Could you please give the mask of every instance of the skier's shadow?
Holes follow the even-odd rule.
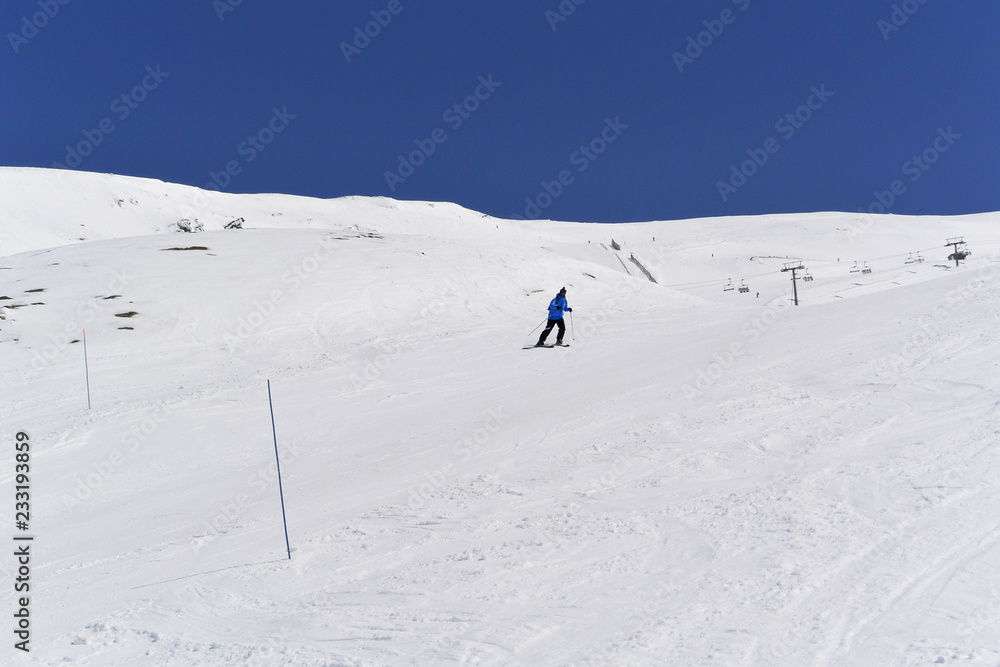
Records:
[[[132,588],[133,590],[140,589],[147,587],[165,584],[209,574],[216,573],[228,570],[248,567],[256,565],[263,565],[284,562],[288,559],[276,559],[276,560],[238,565],[229,566],[213,570],[200,572],[170,579],[141,585]]]

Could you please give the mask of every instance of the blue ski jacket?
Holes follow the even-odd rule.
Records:
[[[549,320],[561,320],[564,316],[564,312],[572,312],[572,309],[568,305],[566,297],[559,293],[549,304]]]

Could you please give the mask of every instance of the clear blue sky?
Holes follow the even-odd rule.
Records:
[[[45,167],[71,163],[83,170],[141,176],[200,186],[216,181],[229,192],[280,192],[322,197],[364,195],[455,202],[486,213],[585,221],[632,221],[721,215],[867,209],[883,205],[892,213],[956,214],[1000,210],[1000,4],[994,0],[816,1],[600,2],[596,0],[517,2],[381,0],[358,2],[263,2],[259,0],[197,0],[175,3],[111,0],[8,0],[2,9],[0,165]]]

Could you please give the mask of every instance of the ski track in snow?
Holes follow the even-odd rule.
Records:
[[[141,179],[0,168],[9,254],[0,260],[1,315],[4,432],[32,435],[33,662],[38,664],[291,665],[1000,665],[1000,452],[1000,386],[996,379],[1000,305],[992,249],[983,247],[959,269],[931,254],[924,265],[872,259],[873,275],[848,273],[853,262],[939,246],[948,235],[988,241],[998,215],[933,218],[884,217],[856,239],[845,234],[857,216],[838,213],[613,225],[501,221],[445,203],[210,194],[198,209],[195,190]],[[566,284],[574,311],[567,349],[523,351],[555,290]],[[286,560],[265,381],[271,380],[292,552]],[[800,284],[801,308],[789,307],[785,255],[807,257],[816,280]],[[86,410],[80,337],[86,325],[94,407]],[[632,252],[653,271],[659,286],[622,268]],[[181,216],[203,220],[204,234],[170,232]],[[722,292],[722,285],[743,275],[754,293]],[[13,494],[14,467],[0,468],[0,493]],[[236,216],[246,218],[245,230],[221,231]],[[0,564],[9,581],[14,564],[8,554]]]

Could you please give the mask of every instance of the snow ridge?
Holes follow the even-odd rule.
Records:
[[[499,220],[450,204],[352,197],[327,201],[280,195],[234,195],[121,176],[0,168],[3,257],[0,261],[1,416],[5,432],[32,434],[33,656],[41,664],[404,664],[855,665],[997,664],[1000,659],[1000,449],[1000,386],[996,380],[998,214],[917,218],[830,213],[618,224]],[[524,351],[556,291],[565,284],[572,311],[569,348]],[[266,386],[270,379],[293,558],[285,555]],[[805,263],[815,280],[798,284],[802,306],[790,306],[791,278],[780,269],[791,260]],[[946,237],[964,235],[974,254],[959,266],[947,261]],[[14,494],[15,469],[0,467],[0,494]],[[83,347],[85,328],[93,407],[87,410]],[[633,255],[657,282],[625,266]],[[203,231],[177,231],[180,220],[198,221]],[[10,582],[16,565],[9,554],[0,563]],[[867,261],[872,274],[850,271]]]

